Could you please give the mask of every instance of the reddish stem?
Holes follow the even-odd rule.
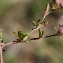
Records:
[[[0,63],[3,63],[2,53],[2,49],[0,45]]]

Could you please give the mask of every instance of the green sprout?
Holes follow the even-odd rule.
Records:
[[[41,31],[39,28],[38,32],[39,30],[39,37],[42,37],[44,35],[44,31]]]
[[[39,26],[39,23],[34,21],[32,21],[32,24],[37,27]]]
[[[55,26],[54,28],[57,34],[58,30]]]
[[[30,33],[27,32],[26,34],[24,31],[20,31],[20,30],[17,32],[13,32],[17,37],[26,43],[28,43],[27,39],[30,37]]]

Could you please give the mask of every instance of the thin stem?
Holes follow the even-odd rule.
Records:
[[[2,51],[3,49],[3,48],[14,43],[12,42],[14,41],[10,42],[6,44],[5,43],[2,47]]]
[[[52,34],[54,35],[45,36],[34,38],[29,39],[32,40],[37,40],[41,38],[46,38],[56,36],[58,36],[58,34]]]
[[[0,45],[0,63],[3,63],[2,53],[2,49]]]
[[[41,21],[45,20],[46,16],[47,16],[51,13],[53,12],[51,11],[49,12],[45,12],[44,17],[43,15],[43,20]]]
[[[58,36],[58,34],[55,34],[51,35],[43,37],[41,38],[46,38],[56,36]]]
[[[41,28],[42,27],[44,26],[41,24],[39,26],[31,31],[29,32],[32,33],[37,30]]]

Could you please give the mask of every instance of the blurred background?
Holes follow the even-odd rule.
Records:
[[[18,37],[14,37],[16,36],[12,33],[15,31],[17,32],[19,30],[24,30],[25,32],[29,32],[32,28],[33,26],[31,22],[33,21],[37,21],[38,19],[43,17],[46,7],[46,5],[49,1],[50,4],[52,1],[53,0],[0,0],[0,28],[4,29],[3,30],[3,39],[5,43],[7,43],[16,39]],[[8,46],[4,49],[7,51],[3,52],[3,55],[4,63],[63,63],[63,37],[49,37],[51,38],[42,39],[34,41],[30,41],[30,44],[21,43],[13,45]],[[55,11],[49,15],[47,16],[46,20],[49,21],[50,21],[50,25],[46,26],[48,27],[44,27],[41,29],[45,31],[45,35],[50,35],[55,33],[54,27],[57,27],[57,29],[59,24],[63,24],[63,10],[57,10]],[[38,35],[37,31],[35,31],[32,35],[31,37],[37,37]]]

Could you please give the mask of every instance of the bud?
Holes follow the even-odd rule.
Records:
[[[59,25],[59,29],[58,33],[60,36],[63,35],[63,25]]]
[[[63,7],[63,0],[56,0],[56,2],[58,5]]]

